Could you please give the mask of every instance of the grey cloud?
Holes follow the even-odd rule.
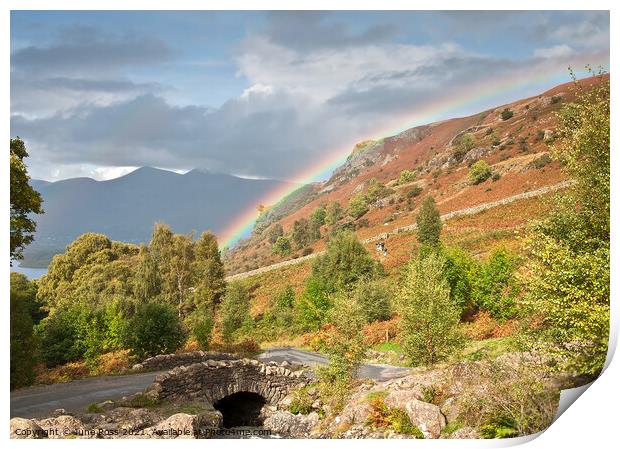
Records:
[[[297,50],[306,51],[313,49],[358,46],[385,42],[395,35],[397,31],[393,24],[385,23],[374,25],[359,33],[354,33],[345,23],[329,23],[328,20],[333,17],[331,13],[318,11],[289,12],[281,11],[269,13],[268,24],[264,34],[273,43]]]
[[[45,47],[29,46],[14,51],[11,55],[11,68],[18,71],[44,71],[48,73],[92,73],[113,71],[122,67],[135,66],[164,62],[172,59],[176,53],[169,46],[159,39],[126,35],[116,36],[102,35],[94,30],[91,34],[83,33],[70,39],[65,38]]]

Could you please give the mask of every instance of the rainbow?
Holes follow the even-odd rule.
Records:
[[[469,115],[495,106],[499,100],[506,103],[537,94],[562,83],[569,81],[567,69],[552,64],[534,73],[525,73],[521,71],[490,81],[480,82],[459,88],[454,95],[444,95],[437,99],[429,102],[413,111],[399,116],[386,128],[374,130],[368,133],[374,139],[394,135],[413,127],[459,116]],[[355,144],[370,137],[357,136],[344,145],[326,152],[326,156],[318,162],[297,173],[289,180],[292,184],[274,190],[265,195],[257,204],[274,205],[283,197],[291,193],[302,185],[326,180],[341,165],[345,162]],[[241,239],[250,234],[258,217],[258,210],[254,207],[245,211],[234,219],[219,234],[220,247],[231,247]],[[608,54],[602,54],[598,56],[599,61],[592,61],[592,55],[571,60],[571,67],[582,67],[589,63],[609,67]]]

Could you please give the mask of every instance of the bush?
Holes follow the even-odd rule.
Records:
[[[444,275],[450,288],[450,297],[453,303],[459,309],[459,316],[463,317],[471,312],[475,307],[472,297],[472,279],[476,276],[477,264],[475,260],[462,249],[454,247],[446,247],[441,249],[441,254],[445,260],[444,267]]]
[[[406,267],[402,286],[396,297],[399,312],[402,318],[400,324],[405,351],[413,364],[433,364],[443,360],[462,347],[463,339],[458,329],[459,317],[459,310],[450,298],[450,288],[444,277],[444,262],[441,256],[431,253],[423,258],[413,259]]]
[[[192,331],[192,335],[195,339],[199,346],[201,350],[208,350],[211,342],[214,323],[212,319],[208,316],[202,316],[197,318],[193,325]]]
[[[33,323],[26,303],[11,293],[10,300],[10,388],[12,389],[29,385],[34,381],[34,368],[36,360],[36,351],[37,347],[33,332]]]
[[[514,113],[513,111],[507,108],[505,108],[501,113],[501,117],[504,121],[508,120],[513,117]]]
[[[125,330],[123,339],[127,348],[131,350],[133,354],[142,359],[161,354],[173,353],[185,342],[185,336],[178,315],[174,307],[167,304],[151,302],[139,305],[135,314],[128,322]]]
[[[396,407],[392,408],[388,407],[385,403],[384,395],[378,394],[373,395],[369,394],[368,401],[369,401],[367,425],[376,428],[391,428],[398,433],[412,436],[417,439],[424,439],[423,434],[411,421],[406,411]]]
[[[391,317],[392,313],[391,309],[392,293],[386,281],[382,279],[374,280],[363,278],[357,284],[354,291],[354,299],[361,308],[364,314],[367,323],[382,320],[387,320]]]
[[[417,239],[421,246],[435,247],[439,245],[442,225],[440,215],[433,197],[429,195],[424,200],[417,217],[416,216],[417,230]]]
[[[474,148],[476,144],[475,140],[471,134],[468,133],[456,138],[453,142],[452,156],[459,162],[460,162],[468,152]]]
[[[342,218],[343,212],[342,208],[339,202],[332,202],[327,204],[325,211],[326,212],[325,219],[325,223],[330,226],[334,225]]]
[[[37,328],[37,333],[40,339],[42,348],[41,355],[42,361],[49,367],[53,367],[70,362],[76,361],[84,356],[85,350],[82,339],[85,324],[88,320],[88,313],[85,309],[78,306],[57,309],[55,313],[42,321]]]
[[[516,312],[516,298],[519,292],[518,286],[514,274],[516,263],[516,258],[507,252],[504,248],[494,250],[486,263],[481,264],[477,274],[473,280],[473,300],[479,308],[490,312],[494,319],[506,319],[512,317]]]
[[[420,195],[423,190],[423,188],[418,185],[414,185],[407,193],[407,198],[412,198],[417,196]]]
[[[415,181],[417,177],[417,173],[412,171],[404,169],[406,170],[401,171],[398,182],[400,185]]]
[[[348,209],[348,214],[355,219],[357,219],[361,217],[367,213],[369,209],[368,206],[368,201],[365,195],[360,192],[353,196],[349,202]]]
[[[490,166],[484,160],[479,160],[472,165],[470,169],[469,176],[471,183],[475,185],[479,184],[487,180],[492,175],[492,171]]]
[[[232,343],[234,336],[233,334],[243,326],[250,324],[251,320],[250,314],[249,293],[246,287],[241,282],[231,282],[228,286],[220,308],[220,314],[222,325],[222,337],[225,343]]]
[[[312,397],[308,392],[308,386],[301,388],[294,391],[291,403],[289,406],[289,411],[294,414],[298,414],[307,415],[313,411],[312,405],[314,401]]]
[[[283,226],[279,223],[277,223],[272,226],[271,227],[268,232],[268,239],[269,243],[273,245],[277,240],[280,237],[284,235]]]
[[[279,236],[276,240],[272,247],[272,252],[280,256],[285,256],[290,255],[291,251],[291,246],[290,241],[287,237],[283,236]]]

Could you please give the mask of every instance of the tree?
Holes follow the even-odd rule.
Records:
[[[382,279],[374,279],[362,278],[356,285],[353,291],[353,297],[364,315],[366,322],[369,323],[376,321],[390,320],[392,313],[391,305],[392,301],[392,292],[386,280]]]
[[[341,291],[334,294],[330,300],[334,304],[329,317],[333,327],[328,336],[325,346],[329,356],[329,362],[327,367],[318,368],[319,388],[322,400],[329,408],[331,413],[336,414],[343,408],[350,393],[351,387],[367,349],[364,343],[362,330],[366,320],[361,307],[350,292]]]
[[[47,305],[42,301],[37,298],[38,285],[36,281],[31,281],[23,274],[15,272],[10,272],[10,296],[20,301],[28,312],[34,325],[37,325],[41,320],[47,316]]]
[[[24,247],[33,241],[36,228],[36,222],[32,219],[31,214],[43,214],[41,195],[29,184],[29,177],[24,160],[28,155],[24,142],[18,137],[14,139],[10,139],[10,259],[22,259]]]
[[[284,236],[280,236],[272,246],[272,253],[282,256],[288,256],[291,252],[291,247],[290,240]]]
[[[426,257],[414,259],[407,265],[401,287],[396,297],[397,308],[402,318],[400,324],[405,350],[412,364],[433,364],[445,359],[461,347],[463,341],[458,329],[459,317],[459,310],[451,300],[449,287],[444,275],[444,262],[440,255],[431,252]]]
[[[309,245],[311,241],[309,221],[305,217],[295,221],[293,225],[293,229],[291,233],[291,240],[295,245],[297,249],[301,249]]]
[[[349,202],[348,209],[348,214],[355,219],[359,219],[369,211],[367,197],[361,192],[359,192],[351,198]]]
[[[11,389],[29,385],[34,381],[34,368],[36,360],[37,344],[33,331],[33,321],[31,315],[31,307],[27,302],[23,296],[17,293],[11,283],[10,308],[10,385]]]
[[[483,160],[479,160],[472,165],[469,172],[469,178],[472,184],[476,185],[481,183],[487,180],[492,174],[491,168],[488,163]]]
[[[213,314],[225,292],[226,287],[225,272],[217,242],[215,235],[209,232],[203,232],[198,240],[194,245],[195,259],[193,263],[193,275],[195,279],[194,308],[195,309]]]
[[[515,270],[516,262],[516,258],[508,253],[504,248],[498,248],[492,252],[487,262],[480,265],[475,277],[473,277],[473,290],[472,294],[474,303],[481,309],[489,311],[494,318],[499,319],[511,318],[516,312],[515,303],[519,290],[513,274]]]
[[[85,350],[82,344],[83,331],[86,327],[89,317],[89,313],[85,307],[77,305],[71,305],[60,308],[41,322],[37,328],[37,333],[41,342],[41,358],[47,367],[52,367],[70,362],[75,361],[83,357]]]
[[[373,203],[393,193],[393,190],[387,187],[382,183],[375,178],[373,178],[368,181],[367,191],[366,194],[366,198],[369,203]]]
[[[161,354],[173,353],[183,344],[185,337],[177,312],[171,305],[154,302],[148,302],[139,306],[134,316],[128,321],[123,338],[126,346],[131,349],[132,353],[140,358],[145,358]]]
[[[141,245],[136,269],[134,277],[134,295],[138,298],[144,301],[149,301],[153,299],[161,292],[162,282],[157,264],[153,257],[151,256],[149,248],[145,245]]]
[[[452,301],[457,307],[461,317],[471,315],[476,309],[476,305],[473,297],[473,283],[476,278],[478,271],[478,263],[469,254],[462,249],[457,247],[442,247],[441,254],[445,260],[444,267],[444,275],[450,288],[450,297]]]
[[[440,236],[442,225],[440,215],[433,197],[429,195],[424,200],[422,204],[416,220],[417,226],[417,237],[418,241],[421,246],[438,247],[440,240]]]
[[[250,299],[248,290],[241,282],[232,282],[228,284],[220,309],[220,314],[222,325],[222,335],[224,342],[231,343],[234,339],[234,333],[244,325],[249,325],[251,320],[250,313]]]
[[[526,301],[539,325],[532,334],[532,344],[541,349],[555,361],[558,369],[574,371],[594,377],[603,369],[608,350],[610,307],[610,115],[609,80],[599,76],[591,86],[584,86],[576,81],[576,102],[565,105],[558,114],[558,129],[559,139],[555,145],[553,155],[562,162],[564,169],[577,184],[571,189],[557,196],[548,217],[531,228],[524,244],[530,255],[526,268],[525,284],[527,290]]]
[[[311,222],[316,223],[319,227],[325,224],[326,216],[327,215],[326,208],[324,205],[322,205],[316,208],[315,208],[311,215],[310,220]]]
[[[325,223],[330,226],[334,225],[341,219],[343,215],[343,211],[342,207],[339,202],[334,201],[329,203],[326,207]]]
[[[210,316],[204,314],[200,314],[194,318],[192,326],[192,334],[199,346],[203,350],[208,350],[212,339],[212,332],[214,327],[214,323]]]
[[[282,226],[280,223],[276,223],[270,227],[268,233],[268,239],[269,243],[273,245],[277,240],[280,237],[284,235],[284,231]]]

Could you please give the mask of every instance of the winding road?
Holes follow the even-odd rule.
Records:
[[[60,408],[70,411],[84,411],[90,404],[111,399],[116,399],[142,391],[152,383],[157,375],[165,371],[154,372],[117,376],[98,376],[59,384],[34,386],[12,391],[10,395],[10,416],[30,418],[48,416],[55,410]],[[268,349],[257,357],[260,361],[269,361],[299,363],[314,366],[327,363],[327,357],[317,353],[290,348]],[[410,371],[406,368],[386,365],[365,364],[360,367],[359,378],[369,378],[381,381],[404,376]]]

